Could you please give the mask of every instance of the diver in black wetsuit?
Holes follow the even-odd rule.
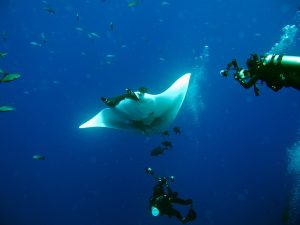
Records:
[[[118,103],[126,98],[133,99],[131,100],[139,101],[139,99],[135,93],[131,90],[127,88],[125,89],[126,93],[122,95],[110,98],[101,97],[101,99],[106,105],[110,107],[114,107],[118,104],[120,104]]]
[[[228,76],[230,70],[234,70],[234,78],[239,81],[242,86],[247,89],[251,87],[254,87],[255,96],[259,96],[259,90],[257,86],[257,81],[265,82],[269,88],[277,92],[284,87],[292,87],[296,89],[300,90],[300,57],[296,56],[291,56],[271,54],[265,55],[260,57],[258,54],[251,54],[250,58],[247,61],[247,65],[248,69],[244,69],[239,67],[235,58],[228,64],[226,69],[219,72],[224,76]]]
[[[185,200],[178,197],[178,193],[172,191],[168,184],[167,180],[173,181],[174,177],[173,176],[166,178],[168,177],[156,177],[154,174],[153,170],[150,168],[146,168],[146,172],[154,177],[158,182],[154,187],[153,190],[153,194],[150,198],[150,206],[151,212],[153,216],[164,215],[166,215],[170,217],[175,216],[180,222],[185,223],[192,221],[196,219],[196,212],[193,210],[192,205],[192,199],[187,199]],[[183,217],[179,211],[174,208],[173,207],[173,203],[175,203],[181,205],[190,205],[190,208],[188,213],[186,217]]]

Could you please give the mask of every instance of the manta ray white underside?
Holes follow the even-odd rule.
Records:
[[[121,101],[114,107],[102,109],[99,113],[78,128],[104,127],[127,130],[131,130],[140,132],[147,134],[159,133],[167,129],[176,117],[181,106],[185,98],[188,88],[191,74],[187,73],[178,79],[166,90],[160,94],[154,95],[147,93],[142,93],[138,91],[134,92],[139,100],[134,100],[127,98]]]

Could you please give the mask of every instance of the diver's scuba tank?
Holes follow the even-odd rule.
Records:
[[[292,56],[282,55],[270,54],[265,56],[264,55],[262,65],[267,66],[271,66],[284,71],[287,72],[294,72],[299,73],[299,77],[300,75],[300,57],[298,56]]]
[[[269,74],[273,76],[273,80],[269,80],[272,85],[267,85],[269,86],[275,91],[277,91],[283,87],[292,87],[296,89],[300,90],[300,57],[298,56],[292,56],[280,55],[271,54],[264,56],[262,59],[262,65],[261,63],[262,72]]]

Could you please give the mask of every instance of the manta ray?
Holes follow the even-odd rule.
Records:
[[[187,73],[178,79],[166,90],[159,94],[152,94],[136,91],[133,93],[137,96],[138,100],[134,100],[130,98],[126,98],[122,100],[114,107],[105,108],[88,121],[82,124],[79,128],[103,127],[135,131],[140,132],[147,135],[151,134],[160,133],[167,129],[176,117],[181,107],[186,95],[188,88],[191,74]]]

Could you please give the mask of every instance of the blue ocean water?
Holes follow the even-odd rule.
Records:
[[[288,161],[287,150],[300,137],[297,133],[299,129],[300,93],[288,87],[276,93],[266,87],[261,87],[261,96],[255,97],[252,89],[244,90],[232,77],[224,78],[219,73],[232,58],[236,58],[243,67],[248,56],[254,52],[261,54],[268,51],[280,38],[284,25],[296,23],[295,18],[299,2],[291,0],[239,1],[233,0],[189,1],[167,0],[140,0],[136,6],[128,7],[130,1],[72,0],[30,1],[0,0],[0,31],[2,35],[0,50],[8,53],[0,62],[0,68],[12,72],[20,73],[22,77],[14,82],[0,84],[0,105],[12,105],[15,111],[0,114],[0,225],[105,225],[120,224],[124,225],[173,224],[180,223],[175,218],[161,217],[152,217],[147,208],[155,181],[145,173],[144,168],[150,166],[158,174],[166,176],[175,175],[175,181],[170,185],[184,198],[193,198],[197,218],[192,224],[241,225],[271,225],[292,224],[283,220],[291,194],[292,179],[287,172]],[[161,141],[161,136],[146,136],[130,132],[103,128],[95,129],[78,129],[80,125],[106,106],[100,101],[99,96],[113,96],[123,93],[124,88],[138,89],[141,85],[148,87],[150,93],[160,93],[186,72],[192,72],[192,76],[202,73],[197,93],[201,98],[189,98],[189,93],[173,125],[181,126],[181,135],[170,135],[174,148],[159,157],[150,156],[151,149]],[[209,60],[198,69],[199,57],[205,45],[209,46]],[[299,33],[296,40],[286,54],[299,55]],[[46,160],[38,161],[31,159],[36,154],[45,155]],[[190,106],[199,104],[200,99],[202,107],[196,108],[197,120]],[[55,12],[48,12],[50,8]]]

